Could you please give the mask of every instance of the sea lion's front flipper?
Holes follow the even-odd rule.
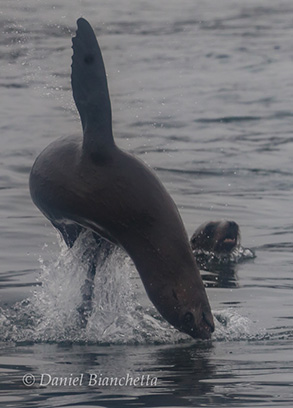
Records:
[[[89,23],[85,19],[81,18],[77,20],[78,28],[76,34],[72,41],[73,43],[72,72],[71,79],[74,99],[81,118],[84,135],[84,147],[90,154],[101,154],[115,143],[113,141],[112,130],[111,107],[104,64],[99,46],[93,30]]]

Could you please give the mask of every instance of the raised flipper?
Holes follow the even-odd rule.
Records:
[[[114,145],[112,130],[111,106],[105,69],[100,49],[96,38],[92,28],[85,19],[81,18],[77,20],[77,28],[76,36],[72,40],[73,44],[72,71],[71,80],[74,99],[81,119],[84,135],[84,142],[83,147],[89,154],[96,155],[106,154],[108,149]]]

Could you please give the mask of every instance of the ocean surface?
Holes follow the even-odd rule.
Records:
[[[293,166],[293,1],[187,0],[136,1],[62,0],[57,1],[25,0],[0,0],[0,90],[1,94],[0,125],[1,133],[0,172],[0,407],[77,407],[293,407]],[[67,250],[56,232],[31,201],[28,186],[30,168],[38,154],[57,137],[81,134],[80,122],[73,102],[70,83],[71,43],[79,16],[87,18],[95,29],[102,51],[107,71],[112,104],[114,133],[117,145],[139,157],[155,170],[177,204],[189,235],[204,221],[224,219],[234,220],[240,225],[242,245],[255,251],[256,259],[202,272],[216,323],[216,329],[211,341],[195,341],[171,328],[156,312],[148,299],[132,262],[119,249],[100,266],[96,277],[93,310],[86,327],[81,327],[77,312],[86,271],[83,248],[90,243],[90,236],[82,236],[72,251]]]

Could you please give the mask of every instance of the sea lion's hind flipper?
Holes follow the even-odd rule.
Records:
[[[81,18],[77,20],[77,28],[76,36],[72,40],[73,44],[72,69],[71,80],[72,84],[73,96],[80,115],[84,134],[84,147],[91,153],[101,153],[108,146],[113,144],[111,110],[106,74],[101,52],[96,37],[92,28],[85,19]]]

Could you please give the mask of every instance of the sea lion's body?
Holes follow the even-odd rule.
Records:
[[[54,226],[60,230],[67,244],[71,246],[82,229],[90,229],[97,237],[101,236],[107,240],[124,248],[135,264],[150,298],[159,311],[171,324],[194,337],[208,338],[213,328],[213,320],[204,287],[189,244],[186,232],[176,206],[169,194],[152,171],[139,160],[118,148],[113,141],[110,103],[105,72],[101,54],[93,32],[89,24],[83,19],[79,19],[77,35],[73,40],[72,88],[75,101],[80,114],[85,137],[70,137],[57,140],[48,146],[36,160],[31,172],[30,185],[32,199]]]

